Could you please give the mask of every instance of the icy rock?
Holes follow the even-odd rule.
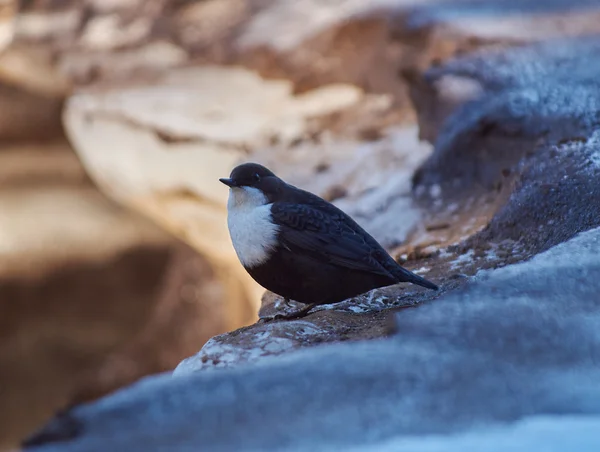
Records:
[[[447,62],[431,69],[412,85],[413,97],[419,115],[420,127],[433,130],[434,151],[413,176],[414,193],[424,202],[432,205],[436,213],[429,215],[450,224],[460,223],[460,216],[472,218],[476,225],[461,238],[463,253],[482,244],[498,243],[508,239],[518,241],[520,247],[531,255],[564,241],[578,232],[600,225],[598,171],[594,162],[599,150],[596,132],[600,103],[596,73],[600,63],[600,42],[596,36],[555,40],[509,49],[485,49]],[[436,84],[446,77],[468,78],[481,87],[479,92],[455,105],[446,102],[447,97]],[[442,202],[428,195],[434,187],[441,187]],[[449,213],[448,204],[459,205],[454,213]]]
[[[260,159],[297,185],[331,197],[391,249],[403,241],[408,266],[443,284],[443,297],[469,280],[461,273],[525,258],[598,224],[597,189],[593,182],[599,152],[590,135],[595,125],[597,56],[594,40],[560,41],[507,51],[483,52],[444,64],[447,57],[483,46],[511,45],[559,36],[584,34],[597,29],[597,2],[581,0],[469,2],[394,0],[367,2],[354,0],[245,2],[240,0],[173,1],[97,0],[24,3],[15,42],[0,60],[3,79],[28,89],[5,110],[27,127],[6,121],[4,130],[20,137],[32,131],[63,133],[57,120],[64,96],[74,87],[81,88],[69,100],[64,122],[91,176],[113,197],[151,217],[210,257],[229,291],[223,298],[227,309],[235,314],[231,327],[254,320],[260,293],[235,260],[226,234],[223,208],[226,191],[215,181],[241,159]],[[230,336],[215,338],[199,356],[182,364],[177,373],[216,367],[235,367],[215,372],[237,372],[269,355],[286,354],[301,346],[334,341],[382,337],[394,328],[385,326],[392,307],[431,301],[436,295],[398,287],[323,309],[301,322],[240,330],[238,342]],[[408,109],[405,81],[396,74],[413,75],[433,62],[438,66],[422,78],[407,78],[413,87],[427,93],[418,104],[421,137],[440,138],[433,161],[448,152],[429,176],[434,210],[445,208],[461,214],[461,200],[446,201],[455,191],[445,182],[495,182],[505,168],[511,173],[489,210],[463,210],[464,218],[449,222],[426,216],[414,202],[408,178],[431,150],[418,142],[415,127],[402,122],[413,117]],[[457,252],[466,257],[450,270],[455,250],[444,249],[446,261],[435,255],[441,233],[464,221],[466,227],[447,234],[441,242],[453,245],[486,226],[494,216],[491,226]],[[190,430],[192,440],[198,433],[188,424],[194,416],[181,415],[165,426]],[[337,357],[355,363],[363,345]],[[417,242],[410,231],[418,223],[429,229]],[[166,434],[154,447],[170,441],[160,421],[147,427]],[[192,390],[185,389],[184,413],[196,399]],[[429,370],[443,376],[445,369],[417,367],[430,379]],[[541,146],[529,160],[521,158],[535,143]],[[476,241],[505,243],[478,250]],[[376,356],[390,341],[370,346]],[[385,357],[390,366],[396,362],[396,348]],[[434,120],[424,121],[426,109],[432,108]],[[403,311],[408,319],[422,308]],[[291,407],[300,412],[300,402],[292,398]],[[312,369],[319,382],[328,378]],[[540,136],[555,141],[538,144]],[[346,406],[358,417],[356,406]],[[375,423],[376,413],[364,423]],[[381,379],[369,376],[374,386]]]
[[[570,448],[580,444],[585,451],[597,444],[589,432],[595,417],[578,419],[577,415],[600,415],[600,393],[597,386],[600,351],[600,258],[597,252],[600,242],[600,228],[579,235],[526,262],[485,272],[461,289],[419,309],[405,310],[397,315],[397,336],[375,341],[327,345],[262,359],[257,363],[208,372],[189,369],[176,377],[165,375],[153,377],[98,402],[72,410],[66,418],[48,426],[45,438],[65,441],[31,449],[40,451],[101,450],[192,450],[206,443],[214,450],[339,450],[350,446],[389,451],[392,444],[409,444],[412,450],[438,450],[440,442],[464,446],[502,435],[503,441],[489,443],[486,450],[502,450],[508,444],[547,445],[549,426],[565,421],[560,442]],[[588,432],[583,440],[579,433]]]
[[[420,120],[420,127],[433,131],[431,141],[435,143],[435,150],[431,157],[415,176],[415,185],[451,184],[458,180],[461,187],[481,185],[489,188],[502,179],[501,170],[512,170],[526,153],[534,153],[539,142],[553,144],[576,138],[589,137],[596,127],[596,117],[600,103],[597,95],[598,81],[595,75],[600,65],[600,40],[595,36],[551,41],[512,49],[483,50],[448,62],[427,72],[412,85],[413,98]],[[451,106],[446,102],[444,93],[435,88],[445,77],[459,77],[470,80],[481,87],[480,92],[473,97]]]

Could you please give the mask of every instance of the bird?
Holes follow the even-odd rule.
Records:
[[[230,189],[227,204],[227,223],[233,247],[241,264],[253,279],[264,288],[282,297],[286,304],[291,300],[304,304],[302,308],[285,315],[273,316],[278,319],[302,318],[318,305],[337,303],[378,288],[407,282],[437,291],[439,286],[404,268],[391,257],[380,244],[355,221],[340,209],[317,195],[288,184],[267,168],[257,163],[250,162],[238,165],[231,171],[230,177],[218,179]]]

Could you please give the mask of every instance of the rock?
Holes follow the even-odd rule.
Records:
[[[68,83],[56,73],[49,58],[41,56],[39,52],[24,51],[20,42],[20,33],[23,23],[18,14],[23,2],[4,0],[0,2],[0,105],[2,106],[0,116],[0,141],[4,142],[46,140],[54,140],[63,137],[60,115],[64,98],[68,91]]]
[[[596,30],[598,5],[590,1],[517,2],[512,0],[456,2],[353,1],[249,2],[231,0],[132,2],[62,2],[65,10],[50,12],[46,2],[33,2],[17,40],[22,50],[48,55],[56,74],[71,89],[64,113],[65,128],[90,176],[112,199],[145,214],[205,255],[224,288],[225,309],[235,313],[227,329],[254,321],[262,291],[243,273],[228,242],[224,207],[226,191],[216,180],[242,159],[263,162],[291,183],[326,196],[353,216],[409,268],[442,285],[440,293],[399,286],[378,290],[334,306],[324,306],[300,321],[255,324],[210,339],[200,352],[180,363],[174,375],[156,376],[102,400],[64,412],[28,443],[43,450],[195,450],[207,443],[215,450],[246,449],[263,450],[368,447],[421,449],[477,443],[496,451],[527,437],[537,446],[550,437],[549,431],[568,415],[574,432],[590,431],[575,415],[596,415],[598,342],[597,255],[598,227],[597,36],[572,38]],[[134,380],[127,363],[155,349],[154,337],[164,338],[165,350],[191,350],[193,339],[169,337],[172,325],[204,312],[183,306],[166,289],[163,309],[180,308],[167,317],[158,304],[147,327],[138,329],[119,352],[93,366],[76,400],[86,400],[118,386],[110,373],[115,369]],[[280,300],[268,292],[262,299],[261,316],[281,309]],[[176,265],[171,270],[184,299],[192,293]],[[175,353],[161,364],[142,368],[146,372],[173,367]],[[409,94],[416,107],[418,129],[408,104]],[[499,428],[495,431],[480,431],[482,423]],[[54,19],[36,23],[36,14]],[[577,447],[593,446],[594,437]]]
[[[36,77],[22,74],[48,74],[47,66],[29,61],[13,49],[9,48],[0,55],[0,102],[2,106],[0,116],[0,139],[4,142],[33,141],[53,141],[64,137],[61,116],[65,92],[59,85],[52,86],[52,82],[42,81]]]
[[[528,44],[571,37],[592,35],[598,32],[598,20],[600,9],[596,2],[585,0],[571,2],[564,0],[555,0],[542,4],[534,0],[519,1],[509,0],[493,1],[477,0],[468,2],[428,2],[415,8],[407,14],[403,27],[398,32],[403,39],[411,38],[421,53],[425,55],[417,65],[405,67],[403,73],[409,84],[410,97],[416,106],[420,129],[420,137],[435,142],[444,121],[456,108],[470,100],[477,99],[484,89],[492,91],[496,88],[492,79],[487,83],[477,77],[472,77],[475,66],[467,65],[445,72],[454,65],[446,61],[453,57],[479,51],[482,57],[479,61],[500,77],[505,76],[512,79],[511,83],[520,78],[533,80],[539,73],[532,63],[535,59],[535,53],[530,53],[529,63],[525,57],[523,62],[531,72],[514,70],[509,74],[501,74],[501,68],[511,64],[502,60],[505,50]],[[497,60],[489,54],[490,50],[496,50]],[[487,77],[482,70],[475,70],[480,76]],[[537,47],[525,47],[524,54]],[[422,71],[427,71],[424,80],[420,75]],[[573,59],[574,55],[563,54],[564,57]],[[545,47],[551,49],[551,43]],[[441,71],[436,67],[442,65]]]
[[[318,307],[309,318],[283,322],[260,323],[211,338],[203,347],[199,353],[181,362],[174,371],[174,375],[183,374],[202,369],[230,367],[234,367],[259,360],[268,355],[279,355],[301,347],[313,346],[317,344],[350,340],[365,340],[385,336],[395,330],[389,318],[391,314],[390,308],[399,308],[412,307],[417,301],[411,298],[412,292],[398,300],[394,300],[390,289],[381,289],[356,299],[336,305],[334,310],[326,306]],[[280,299],[272,294],[266,293],[259,314],[263,317],[281,312]],[[432,298],[419,289],[420,301]]]
[[[213,275],[207,261],[187,245],[177,244],[171,248],[166,270],[160,279],[161,285],[149,298],[155,300],[147,322],[143,322],[133,338],[103,360],[100,365],[86,370],[87,382],[71,397],[70,404],[72,405],[89,401],[114,391],[144,376],[173,369],[182,359],[197,351],[198,344],[205,342],[213,336],[227,330],[231,318],[220,302],[222,296],[223,288]]]
[[[497,0],[493,2],[482,0],[476,0],[467,2],[420,2],[411,10],[405,27],[409,30],[428,28],[440,34],[454,34],[454,39],[477,40],[479,45],[489,45],[494,43],[519,44],[597,33],[597,20],[600,10],[597,3],[592,0],[578,0],[574,2],[563,0],[551,0],[542,4],[534,0]]]
[[[15,20],[17,12],[17,2],[12,0],[2,0],[0,3],[0,52],[4,50],[12,42],[16,22]]]
[[[69,100],[64,116],[68,134],[88,171],[98,185],[117,200],[149,215],[159,223],[185,239],[209,259],[218,276],[224,281],[227,293],[223,300],[238,317],[233,319],[232,327],[252,322],[262,291],[240,266],[230,241],[226,225],[227,189],[218,182],[218,177],[226,176],[236,164],[251,157],[251,149],[269,144],[275,136],[280,143],[289,143],[305,134],[309,117],[334,111],[356,102],[361,96],[356,88],[344,86],[330,87],[301,96],[293,96],[289,82],[263,80],[247,70],[231,68],[205,67],[175,71],[156,85],[96,93],[80,93]],[[253,303],[253,310],[246,307],[250,299]],[[240,92],[254,94],[240,97]]]
[[[423,125],[428,128],[437,128],[436,152],[416,176],[416,184],[452,183],[454,179],[460,179],[462,184],[469,187],[474,184],[493,186],[501,179],[500,173],[503,168],[509,169],[542,138],[552,143],[584,135],[594,128],[594,68],[597,63],[600,43],[597,38],[579,38],[571,40],[544,43],[517,49],[482,53],[457,59],[426,73],[423,83],[432,86],[445,77],[461,77],[480,87],[478,96],[457,106],[455,112],[443,119],[443,125],[436,127],[432,124]],[[426,89],[421,102],[417,100],[416,106],[419,111],[423,105],[444,105],[443,94],[436,100],[429,98],[431,91]],[[459,168],[448,162],[458,157],[465,163]]]
[[[478,211],[482,232],[466,242],[466,248],[474,247],[474,243],[500,242],[506,239],[516,240],[533,254],[567,239],[575,233],[597,225],[598,197],[596,155],[598,148],[595,132],[598,112],[597,91],[593,68],[598,62],[599,40],[595,38],[578,38],[509,50],[479,53],[454,60],[427,73],[424,79],[430,81],[457,74],[481,85],[481,92],[478,97],[458,106],[440,127],[433,154],[416,173],[413,180],[416,193],[431,199],[430,190],[438,187],[443,195],[435,202],[445,205],[453,200],[460,205],[453,214]],[[440,209],[434,215],[439,218],[448,215]]]
[[[596,130],[586,138],[573,137],[564,141],[557,145],[545,145],[535,151],[534,155],[526,158],[518,166],[516,188],[508,200],[491,220],[489,225],[479,234],[472,238],[471,243],[485,241],[499,242],[507,239],[521,243],[523,247],[534,253],[565,241],[578,232],[587,230],[599,225],[600,199],[600,186],[597,181],[600,174],[600,135]]]
[[[432,155],[414,176],[416,201],[411,198],[407,184],[415,167],[409,164],[404,173],[396,166],[390,166],[390,147],[398,157],[403,154],[399,145],[384,146],[385,139],[368,144],[369,160],[356,160],[356,172],[348,172],[340,161],[335,163],[337,175],[328,170],[332,165],[325,159],[319,163],[321,170],[314,176],[308,168],[292,170],[305,161],[310,151],[296,153],[298,165],[289,165],[289,177],[323,193],[328,184],[343,186],[342,177],[352,190],[334,202],[350,213],[388,247],[398,246],[396,254],[409,260],[408,266],[442,286],[442,292],[454,290],[465,283],[465,278],[453,278],[455,274],[473,275],[481,269],[497,267],[527,259],[584,231],[600,225],[599,144],[593,120],[598,114],[595,85],[588,68],[594,66],[595,41],[590,38],[502,51],[483,53],[453,61],[437,69],[440,73],[466,67],[480,70],[497,88],[483,90],[478,100],[467,102],[445,122]],[[314,338],[316,342],[371,338],[374,331],[384,334],[389,313],[371,314],[360,313],[433,301],[437,295],[394,288],[383,294],[379,291],[309,315],[301,322],[290,322],[283,326],[258,325],[213,339],[195,356],[182,363],[183,368],[202,368],[234,364],[309,345]],[[567,55],[582,55],[580,64],[568,59],[572,74],[581,63],[581,80],[575,75],[566,83],[566,72],[552,70]],[[382,175],[389,181],[389,193],[383,186],[369,192],[369,177]],[[267,296],[263,301],[262,315],[272,314],[282,307]],[[303,331],[309,324],[312,329],[312,339],[306,339]],[[547,76],[534,76],[528,64]],[[376,157],[378,148],[382,151],[380,164]],[[486,61],[486,55],[494,62],[503,61],[494,65]],[[347,313],[347,308],[356,309],[354,314]],[[406,224],[396,225],[400,217]],[[366,205],[371,209],[361,214]]]
[[[600,276],[600,228],[579,235],[523,263],[483,272],[453,293],[446,293],[439,301],[397,314],[397,335],[386,339],[314,347],[226,370],[180,372],[180,376],[165,375],[153,377],[94,404],[75,408],[66,415],[68,422],[58,420],[45,431],[46,444],[29,450],[143,450],[191,450],[207,443],[214,450],[305,450],[309,449],[342,450],[359,447],[382,450],[385,444],[407,444],[415,451],[442,444],[468,445],[502,435],[501,443],[486,443],[486,450],[502,450],[527,438],[535,445],[544,444],[546,427],[566,421],[571,428],[561,439],[566,449],[578,443],[586,451],[598,446],[594,434],[584,441],[577,433],[589,431],[591,420],[598,416],[597,362],[600,357],[600,305],[597,295]],[[226,434],[234,423],[237,435]]]
[[[218,303],[220,287],[205,261],[190,249],[179,244],[145,219],[117,206],[99,193],[91,184],[72,149],[64,141],[42,144],[37,143],[4,145],[0,157],[0,367],[0,450],[14,445],[60,410],[72,404],[96,398],[149,374],[172,368],[211,336],[227,330],[227,316]]]

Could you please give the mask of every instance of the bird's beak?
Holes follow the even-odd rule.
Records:
[[[220,178],[219,181],[226,185],[230,187],[236,187],[237,185],[236,181],[234,179],[228,178]]]

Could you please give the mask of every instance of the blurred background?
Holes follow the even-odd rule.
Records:
[[[593,2],[566,2],[512,1],[288,0],[0,0],[0,447],[21,438],[64,407],[94,399],[152,373],[173,369],[182,359],[197,352],[210,337],[255,322],[263,291],[244,273],[231,247],[226,227],[226,189],[218,183],[239,161],[254,160],[268,165],[286,179],[340,204],[397,255],[409,256],[417,249],[452,244],[485,226],[499,205],[495,200],[469,212],[465,221],[431,218],[411,204],[412,174],[431,153],[436,131],[455,106],[480,94],[482,86],[457,76],[441,80],[434,88],[421,84],[419,73],[449,58],[482,48],[493,48],[595,32],[600,16]],[[429,108],[434,95],[443,107]],[[418,118],[412,104],[422,105]]]
[[[139,83],[156,66],[176,63],[160,54],[161,43],[156,43],[158,55],[145,43],[156,26],[153,19],[161,15],[166,2],[152,2],[4,1],[0,3],[0,234],[0,439],[22,437],[62,408],[98,397],[148,374],[174,368],[181,359],[198,351],[209,337],[251,322],[256,314],[245,294],[225,289],[205,257],[147,217],[100,191],[86,170],[68,137],[62,119],[67,99],[79,89],[115,77],[115,83]],[[118,160],[122,146],[117,135],[97,143],[100,152]],[[135,162],[123,154],[123,170],[136,173]],[[164,44],[180,63],[183,52]],[[231,302],[224,301],[226,291]]]

